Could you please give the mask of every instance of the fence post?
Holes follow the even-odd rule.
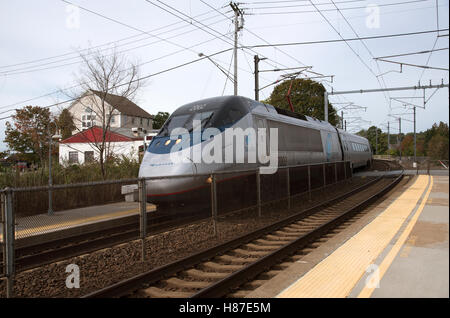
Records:
[[[256,183],[257,197],[257,201],[258,217],[261,217],[261,185],[260,170],[261,169],[257,168],[256,173]]]
[[[309,196],[309,200],[310,202],[312,198],[311,197],[311,173],[310,169],[311,171],[311,167],[312,166],[308,165],[308,190]]]
[[[213,222],[214,236],[217,236],[218,233],[217,228],[217,197],[216,180],[216,176],[215,174],[211,174],[211,208],[212,218]]]
[[[140,178],[138,182],[139,195],[140,211],[140,227],[141,249],[142,247],[141,255],[141,259],[144,263],[145,259],[146,250],[145,248],[145,244],[147,225],[147,217],[146,204],[147,206],[146,197],[146,182],[144,178]]]
[[[325,189],[326,183],[326,170],[325,163],[322,164],[323,170],[322,168],[323,172],[323,186]]]
[[[287,188],[288,204],[288,209],[292,208],[291,207],[291,202],[290,185],[290,170],[288,166],[287,171]]]
[[[337,172],[337,162],[335,162],[334,166],[335,170],[334,168],[335,172],[335,183],[339,182],[338,181]]]
[[[13,208],[13,190],[7,187],[2,195],[3,228],[3,238],[4,250],[3,250],[6,281],[6,298],[13,298],[13,288],[15,272],[15,266],[14,261],[15,257],[14,253],[15,229],[15,224]]]

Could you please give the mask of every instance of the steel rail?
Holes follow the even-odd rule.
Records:
[[[290,243],[284,246],[255,262],[248,265],[242,269],[235,272],[202,290],[193,295],[191,298],[217,298],[225,296],[233,289],[238,287],[244,283],[253,279],[260,274],[300,249],[305,247],[309,244],[325,234],[367,206],[394,187],[402,179],[403,173],[386,187],[366,200],[347,210],[334,219],[307,233]]]
[[[342,195],[338,195],[328,201],[324,202],[285,218],[277,222],[221,244],[182,259],[156,268],[128,279],[119,282],[88,294],[81,297],[86,298],[121,297],[139,288],[137,286],[144,284],[151,284],[175,274],[185,269],[193,266],[205,260],[210,259],[217,255],[247,243],[264,235],[270,233],[296,221],[306,218],[319,210],[345,199],[367,188],[381,180],[385,176],[383,175],[365,184]],[[224,283],[229,284],[227,279]]]

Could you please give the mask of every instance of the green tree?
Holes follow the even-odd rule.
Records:
[[[167,119],[169,118],[170,114],[167,112],[159,112],[154,116],[153,121],[153,128],[156,129],[160,129]]]
[[[448,160],[449,156],[449,138],[444,135],[442,135],[436,134],[436,135],[432,137],[428,144],[428,156],[432,157],[433,159],[437,159]]]
[[[77,128],[74,124],[72,116],[70,113],[68,109],[63,109],[56,121],[57,126],[60,131],[63,140],[71,136],[72,136],[72,132]]]
[[[290,107],[287,99],[287,95],[290,85],[292,84],[290,95],[290,99],[292,103],[294,110],[299,113],[319,119],[324,119],[324,95],[325,89],[322,84],[308,79],[296,79],[292,80],[287,80],[279,84],[275,87],[268,100],[271,105],[285,109],[290,110]],[[337,126],[339,119],[334,108],[330,102],[328,105],[328,110],[329,122],[333,125]]]
[[[54,135],[55,129],[55,125],[51,123],[50,112],[48,108],[44,108],[37,106],[27,106],[21,109],[17,109],[15,114],[12,117],[14,123],[6,122],[6,128],[4,141],[8,146],[10,150],[18,153],[18,157],[22,159],[30,159],[30,153],[42,163],[44,159],[45,154],[48,153],[48,139],[49,133]]]
[[[387,142],[387,134],[383,133],[380,128],[379,128],[375,126],[372,126],[366,130],[362,130],[357,133],[359,135],[368,139],[371,148],[373,152],[374,155],[378,149],[377,154],[386,154],[388,149]],[[378,137],[377,135],[378,132]]]

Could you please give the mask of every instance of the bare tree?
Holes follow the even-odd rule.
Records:
[[[130,62],[113,50],[111,54],[104,55],[99,51],[92,51],[85,54],[79,54],[84,62],[77,81],[82,91],[72,92],[71,97],[76,99],[72,105],[79,102],[83,107],[91,112],[88,119],[74,116],[73,120],[78,131],[91,127],[95,124],[102,129],[102,133],[100,137],[93,134],[94,140],[89,140],[86,136],[86,141],[98,155],[102,175],[104,179],[107,177],[107,171],[105,163],[112,154],[112,150],[107,137],[111,130],[111,123],[113,116],[119,114],[115,107],[106,101],[109,93],[132,101],[135,97],[137,92],[143,83],[139,78],[139,70],[137,64]]]

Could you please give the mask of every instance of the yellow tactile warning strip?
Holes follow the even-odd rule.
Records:
[[[71,227],[73,227],[100,221],[103,220],[112,219],[139,213],[139,209],[131,209],[133,210],[122,211],[110,213],[69,221],[42,226],[34,227],[16,231],[16,237],[21,235],[25,235],[29,236],[30,234],[34,234],[36,233],[41,234],[56,230],[59,230]]]
[[[28,228],[16,231],[16,237],[24,237],[37,234],[42,234],[65,229],[72,227],[80,226],[96,222],[105,220],[118,218],[140,213],[138,208],[130,209],[131,210],[120,211],[103,214],[89,217],[81,218],[63,222]],[[150,207],[150,210],[146,210],[150,212],[155,209]],[[2,240],[2,234],[0,234],[0,240]]]
[[[411,232],[417,220],[422,212],[425,205],[427,201],[433,185],[433,177],[431,177],[430,184],[426,193],[422,200],[418,209],[407,225],[403,232],[389,252],[383,260],[379,267],[379,276],[378,278],[380,281],[392,263],[394,259],[404,244],[406,240]],[[373,292],[375,288],[371,286],[365,286],[362,290],[358,296],[358,298],[369,298]]]
[[[404,222],[416,206],[418,201],[426,189],[428,182],[428,176],[420,175],[417,180],[377,217],[360,231],[294,283],[278,295],[279,298],[296,298],[329,297],[338,298],[347,297],[354,287],[364,274],[366,270],[376,259],[394,237]]]

